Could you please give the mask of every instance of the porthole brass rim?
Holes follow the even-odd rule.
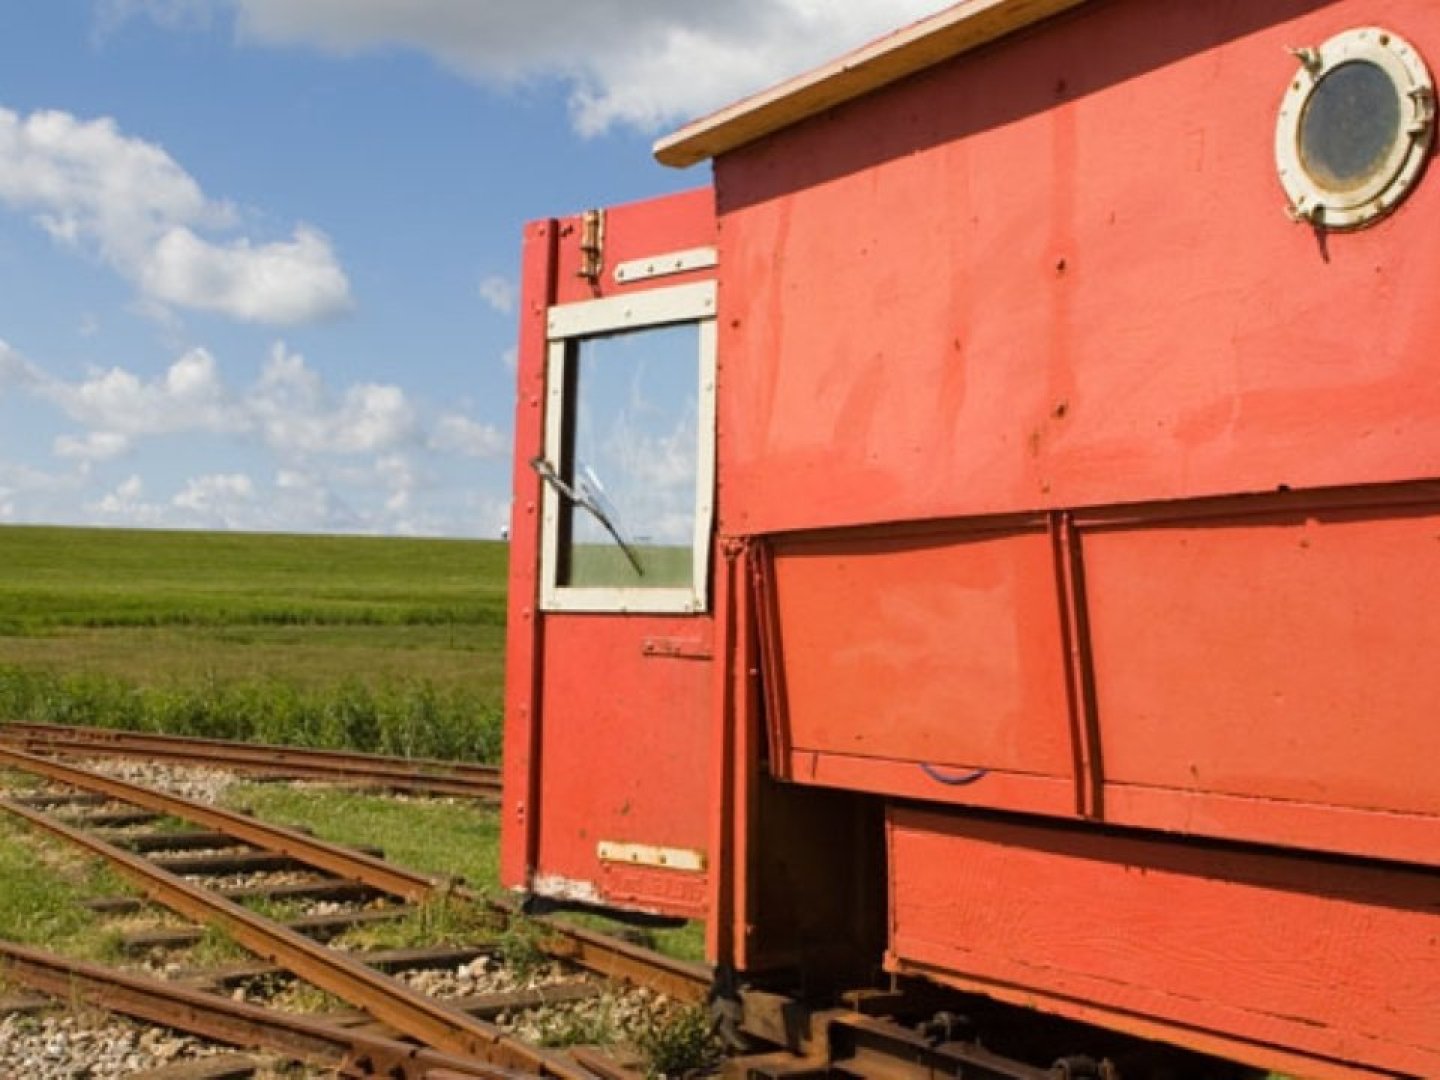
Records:
[[[1380,27],[1361,27],[1334,36],[1317,49],[1295,50],[1301,62],[1285,93],[1277,119],[1275,151],[1278,175],[1289,201],[1291,218],[1336,230],[1357,229],[1375,223],[1394,209],[1411,191],[1419,179],[1435,133],[1435,90],[1430,71],[1416,49],[1400,36]],[[1337,191],[1322,184],[1308,172],[1301,152],[1300,140],[1306,107],[1325,77],[1342,65],[1361,61],[1381,68],[1394,84],[1400,103],[1400,129],[1387,157],[1367,182],[1347,191]]]

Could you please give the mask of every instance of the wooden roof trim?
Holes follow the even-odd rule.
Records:
[[[665,165],[684,167],[721,155],[781,129],[1076,6],[1086,0],[962,0],[954,6],[875,41],[821,67],[745,99],[690,124],[654,144],[654,156]]]

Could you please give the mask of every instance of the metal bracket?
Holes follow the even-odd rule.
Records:
[[[602,209],[592,209],[583,213],[580,247],[582,263],[577,275],[597,285],[602,272],[603,264],[605,215]]]
[[[718,255],[715,247],[700,247],[627,261],[616,265],[613,276],[617,283],[624,284],[713,267],[718,264]]]

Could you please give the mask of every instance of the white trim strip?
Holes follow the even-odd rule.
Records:
[[[547,324],[549,340],[555,340],[710,318],[716,315],[716,282],[706,281],[594,300],[554,306],[549,309]]]
[[[598,845],[598,857],[601,862],[619,863],[698,873],[706,869],[705,853],[699,850],[674,848],[643,844],[611,841],[601,841]]]
[[[676,274],[698,269],[712,268],[718,264],[718,253],[714,247],[700,247],[620,263],[614,270],[614,277],[617,283],[628,283]]]

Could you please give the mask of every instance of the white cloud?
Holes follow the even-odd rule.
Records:
[[[328,240],[314,229],[298,227],[291,241],[256,245],[244,239],[222,246],[207,242],[187,228],[172,228],[156,243],[141,268],[140,280],[146,294],[158,301],[180,307],[217,312],[248,323],[296,324],[341,312],[350,306],[348,283]]]
[[[113,523],[151,526],[165,523],[165,507],[147,502],[143,499],[144,483],[138,475],[132,474],[98,500],[87,505],[90,511]]]
[[[412,499],[419,482],[414,466],[406,456],[395,454],[380,458],[376,463],[376,474],[389,492],[385,505],[386,510],[396,514],[405,512],[410,508]]]
[[[65,520],[61,515],[51,512],[39,518],[31,515],[32,508],[39,506],[48,509],[73,502],[76,492],[82,488],[85,482],[84,476],[73,472],[50,472],[22,463],[0,460],[0,505],[0,517],[8,521]]]
[[[145,381],[124,368],[113,367],[74,384],[47,378],[38,386],[39,394],[58,404],[69,417],[95,432],[119,436],[146,436],[188,431],[219,433],[246,430],[253,422],[245,405],[226,388],[214,357],[204,349],[194,349],[177,359],[159,379]]]
[[[580,132],[593,135],[619,123],[647,129],[704,113],[948,5],[951,0],[853,0],[843,5],[821,0],[591,0],[579,5],[566,0],[532,0],[526,4],[457,0],[110,0],[101,8],[110,22],[143,13],[163,24],[198,23],[220,8],[233,10],[240,40],[272,45],[308,45],[343,55],[397,47],[424,52],[449,68],[477,81],[505,85],[541,78],[563,79],[570,87],[573,121]]]
[[[0,392],[8,386],[36,386],[44,380],[43,372],[4,341],[0,339]]]
[[[255,486],[249,476],[240,473],[204,475],[190,479],[183,490],[173,497],[172,501],[175,506],[209,515],[219,513],[222,517],[232,515],[237,507],[248,508],[255,498]]]
[[[217,359],[205,349],[191,349],[152,377],[116,365],[73,380],[57,378],[0,341],[0,382],[74,423],[77,429],[49,437],[50,453],[67,467],[52,473],[0,460],[0,519],[189,528],[464,535],[494,535],[495,507],[475,504],[477,469],[503,484],[503,469],[490,464],[504,459],[509,439],[501,430],[464,413],[459,403],[440,408],[411,400],[399,387],[372,383],[333,386],[302,356],[277,342],[255,378],[247,383],[227,380]],[[205,469],[157,480],[191,456],[206,462]],[[128,474],[116,474],[116,463],[123,457]]]
[[[512,345],[503,352],[501,358],[501,362],[505,369],[513,373],[518,370],[518,348]]]
[[[498,458],[508,449],[508,437],[499,429],[452,410],[426,417],[399,386],[359,382],[335,392],[302,356],[277,341],[253,385],[236,389],[227,384],[214,356],[201,347],[186,352],[157,377],[147,380],[120,366],[95,371],[76,383],[54,378],[0,340],[0,385],[22,385],[86,429],[85,433],[60,435],[53,443],[57,456],[82,461],[106,461],[132,448],[138,439],[180,433],[255,436],[272,450],[289,457],[378,455],[412,447],[460,457]]]
[[[498,313],[507,315],[513,313],[516,304],[517,290],[514,282],[502,275],[489,275],[481,280],[478,289],[481,299]]]
[[[326,237],[307,225],[298,225],[289,240],[257,243],[246,237],[212,241],[200,233],[234,231],[242,217],[232,205],[208,198],[194,179],[160,146],[123,134],[111,118],[84,121],[61,111],[37,111],[26,117],[0,107],[0,204],[29,215],[59,243],[94,255],[137,286],[146,301],[164,306],[214,312],[245,322],[286,325],[331,317],[351,307],[348,281]]]
[[[278,344],[273,349],[257,386],[248,398],[248,408],[259,423],[267,442],[276,449],[302,453],[354,454],[385,451],[414,438],[418,430],[415,410],[400,387],[367,383],[350,386],[337,399],[327,390],[318,374],[308,367],[303,357]]]
[[[129,502],[139,498],[143,491],[143,482],[138,475],[132,474],[118,486],[114,494],[120,499]]]
[[[440,417],[428,445],[435,450],[478,458],[497,458],[509,451],[509,438],[496,427],[480,423],[470,418],[457,414],[447,414]]]
[[[107,431],[94,431],[81,436],[66,435],[58,436],[54,443],[54,452],[57,457],[85,462],[97,462],[111,460],[125,453],[130,447],[130,439],[123,434]]]

